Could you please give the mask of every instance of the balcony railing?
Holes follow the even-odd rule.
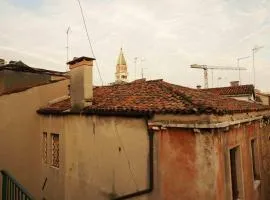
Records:
[[[2,200],[34,200],[34,199],[30,193],[21,185],[6,171],[5,170],[1,170],[2,178]]]

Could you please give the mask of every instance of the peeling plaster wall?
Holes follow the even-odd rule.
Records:
[[[260,129],[261,135],[260,133],[261,150],[260,148],[261,157],[261,161],[260,165],[261,169],[261,178],[263,183],[262,188],[262,194],[264,195],[264,199],[266,200],[270,199],[270,129],[269,120],[268,122],[264,124],[262,128]]]
[[[161,186],[161,195],[160,199],[165,200],[181,199],[190,200],[194,199],[217,200],[228,200],[232,199],[231,188],[230,153],[230,149],[239,146],[240,149],[241,161],[243,196],[244,200],[268,200],[270,196],[270,143],[269,139],[270,129],[270,125],[265,125],[262,129],[260,126],[260,121],[252,121],[254,122],[231,126],[229,129],[200,129],[169,128],[165,130],[161,130],[156,132],[159,142],[159,147],[158,151],[159,157],[157,166],[158,170],[158,175]],[[258,149],[257,160],[260,171],[260,176],[261,180],[259,185],[256,185],[253,179],[253,170],[251,152],[251,139],[257,138],[257,151]]]
[[[215,151],[213,134],[210,132],[198,133],[194,133],[192,129],[185,129],[171,128],[157,133],[160,141],[159,150],[159,167],[160,180],[162,184],[161,195],[160,199],[164,200],[183,199],[187,200],[202,199],[216,199],[216,187],[217,165],[217,161],[218,156]]]
[[[65,199],[96,199],[100,200],[105,199],[109,199],[112,194],[122,195],[131,193],[148,188],[148,134],[145,119],[141,119],[116,117],[109,117],[69,115],[60,117],[54,116],[42,116],[40,133],[46,131],[49,133],[60,133],[60,168],[56,169],[50,166],[50,163],[43,165],[43,179],[47,177],[48,181],[44,191],[43,196],[50,200]],[[144,195],[133,199],[149,199],[148,195]]]
[[[259,122],[253,122],[251,123],[245,123],[240,126],[231,126],[229,130],[224,130],[220,129],[216,131],[216,133],[214,137],[215,141],[215,146],[219,151],[220,158],[219,159],[218,184],[220,188],[220,191],[223,190],[223,196],[220,196],[224,199],[232,199],[231,179],[230,158],[230,149],[237,147],[239,147],[240,151],[240,158],[239,162],[241,166],[242,176],[242,184],[241,184],[243,191],[243,197],[247,200],[254,200],[257,192],[254,187],[251,151],[251,139],[256,138],[259,143]]]
[[[159,178],[161,186],[161,195],[159,199],[165,200],[180,199],[191,200],[196,199],[199,191],[195,184],[197,184],[196,180],[198,177],[198,169],[194,165],[197,159],[196,146],[196,138],[192,130],[188,129],[167,129],[156,133],[160,144],[159,145],[158,153],[159,155],[158,170]],[[192,193],[190,191],[192,187]]]

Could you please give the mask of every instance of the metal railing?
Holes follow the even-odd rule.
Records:
[[[6,171],[5,170],[1,170],[2,178],[2,200],[34,200],[34,199],[30,193],[21,185]]]

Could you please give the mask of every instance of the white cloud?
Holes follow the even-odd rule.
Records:
[[[256,55],[257,77],[261,77],[258,83],[258,87],[270,90],[267,78],[270,74],[266,69],[270,64],[270,42],[269,38],[270,12],[270,1],[259,1],[207,0],[203,1],[195,0],[186,1],[169,0],[149,1],[139,0],[135,1],[127,0],[93,0],[89,1],[81,0],[84,10],[90,35],[103,78],[106,83],[113,81],[116,58],[119,52],[119,48],[123,45],[128,61],[131,79],[134,77],[134,67],[133,60],[134,56],[145,57],[144,67],[146,67],[145,73],[148,77],[155,78],[163,77],[167,80],[176,83],[193,87],[198,84],[203,85],[202,71],[190,69],[189,65],[193,63],[215,65],[225,65],[235,66],[237,57],[250,55],[252,47],[256,44],[266,46]],[[66,52],[66,36],[65,31],[67,27],[71,27],[70,41],[71,57],[83,55],[91,56],[77,0],[45,0],[33,7],[23,6],[5,1],[1,1],[0,24],[1,24],[0,39],[1,43],[0,54],[9,59],[24,60],[28,65],[60,70],[65,70]],[[219,84],[225,85],[231,80],[239,78],[237,72],[214,72],[215,80],[219,76],[224,77]],[[250,74],[251,60],[244,63],[248,68],[248,72],[243,72],[243,83],[250,83]],[[100,84],[96,70],[94,82]]]

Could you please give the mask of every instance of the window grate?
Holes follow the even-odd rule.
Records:
[[[47,144],[47,132],[43,132],[43,138],[42,143],[43,149],[42,153],[43,151],[43,162],[46,163],[47,163],[47,157],[48,153]]]
[[[52,166],[59,168],[59,134],[53,134],[51,135],[52,137]]]

